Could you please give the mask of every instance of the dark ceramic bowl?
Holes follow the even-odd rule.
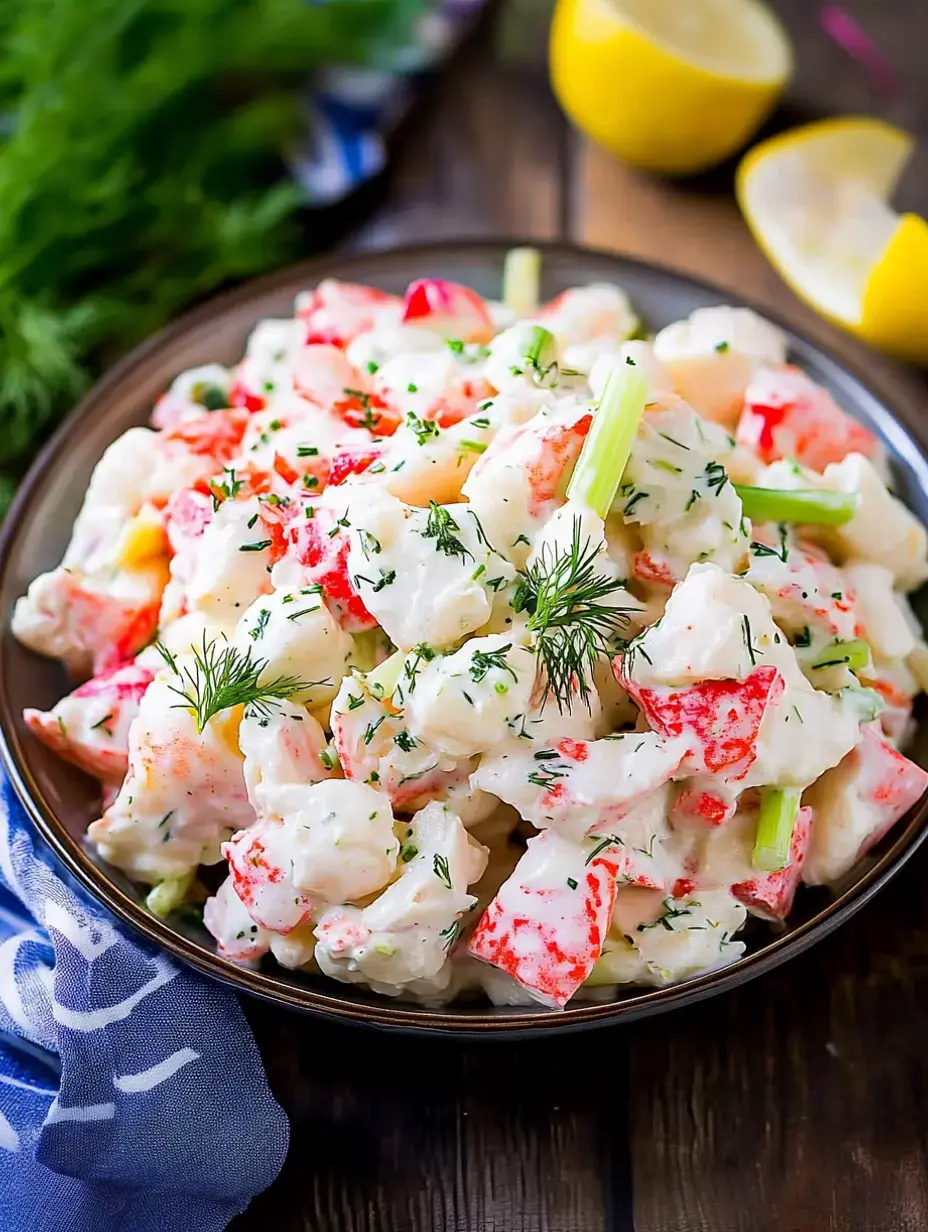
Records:
[[[833,891],[801,889],[788,923],[778,934],[763,926],[748,932],[748,954],[724,970],[662,989],[625,988],[610,1001],[573,1003],[564,1011],[493,1007],[483,1002],[464,1002],[439,1010],[423,1008],[318,977],[285,971],[271,963],[257,971],[244,969],[216,955],[206,930],[181,922],[164,923],[146,912],[140,890],[117,870],[100,862],[82,840],[87,825],[98,813],[97,785],[57,758],[29,734],[20,717],[25,706],[51,707],[68,688],[62,667],[19,646],[8,631],[13,603],[35,575],[58,564],[93,467],[108,444],[128,427],[145,422],[155,399],[177,372],[212,360],[230,364],[240,357],[247,334],[260,317],[290,315],[294,293],[328,275],[367,283],[400,293],[411,279],[429,275],[462,281],[487,296],[498,296],[505,242],[443,244],[346,258],[334,257],[298,266],[244,287],[196,310],[138,349],[98,384],[59,430],[33,466],[4,525],[0,545],[0,756],[29,814],[60,860],[99,901],[152,941],[209,976],[273,1002],[335,1018],[402,1030],[482,1035],[527,1034],[582,1028],[666,1011],[733,987],[789,959],[845,921],[890,879],[925,837],[928,802],[923,802]],[[597,280],[620,282],[649,326],[656,328],[715,302],[737,302],[734,296],[660,268],[566,245],[544,246],[543,289],[547,297],[573,284]],[[884,440],[893,460],[899,492],[923,521],[928,522],[928,465],[920,447],[900,419],[843,366],[786,327],[794,359]],[[928,724],[921,723],[913,756],[928,765]]]

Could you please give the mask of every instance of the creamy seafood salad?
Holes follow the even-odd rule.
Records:
[[[211,364],[181,374],[155,405],[150,427],[132,427],[98,461],[61,566],[36,578],[15,608],[14,635],[34,651],[61,659],[80,684],[51,710],[24,712],[34,736],[102,783],[102,811],[86,835],[103,859],[148,886],[151,911],[199,910],[222,955],[242,964],[274,960],[383,993],[437,1003],[481,990],[496,1003],[557,1006],[625,984],[668,985],[738,960],[747,918],[782,922],[800,884],[835,884],[924,793],[928,775],[903,754],[914,696],[928,684],[928,652],[905,595],[928,577],[926,530],[891,492],[879,442],[788,358],[782,332],[747,309],[703,308],[644,341],[628,297],[614,284],[578,285],[539,307],[537,254],[518,249],[508,260],[502,303],[443,279],[417,279],[402,296],[330,279],[297,297],[292,319],[260,321],[236,367]]]

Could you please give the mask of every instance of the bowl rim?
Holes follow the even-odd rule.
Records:
[[[560,1010],[518,1008],[459,1014],[451,1007],[415,1007],[384,998],[372,1003],[355,1002],[278,978],[275,972],[245,968],[206,949],[156,917],[104,876],[81,844],[70,837],[34,781],[9,712],[6,693],[0,687],[0,762],[31,821],[56,857],[90,895],[135,932],[208,977],[271,1003],[341,1021],[417,1034],[480,1038],[543,1036],[553,1031],[579,1031],[612,1022],[630,1021],[692,1004],[740,985],[775,968],[828,935],[871,900],[928,837],[928,794],[911,810],[897,839],[855,880],[807,920],[727,967],[670,986],[645,988],[619,1002],[581,1002]],[[206,300],[133,349],[92,386],[42,447],[16,494],[0,532],[0,584],[5,577],[12,548],[21,524],[27,521],[39,478],[59,459],[97,401],[131,378],[134,369],[200,324],[281,288],[327,276],[349,278],[354,267],[369,269],[378,260],[440,260],[450,252],[491,256],[498,261],[511,246],[531,246],[550,256],[592,258],[615,263],[618,282],[620,267],[634,267],[644,275],[655,274],[759,313],[842,372],[852,377],[913,443],[923,464],[928,461],[914,427],[848,362],[835,356],[813,336],[796,331],[777,311],[755,304],[738,293],[665,265],[565,241],[519,238],[449,240],[320,256],[285,267]]]

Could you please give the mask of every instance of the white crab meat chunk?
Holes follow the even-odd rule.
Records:
[[[638,325],[638,319],[625,292],[614,284],[594,283],[584,286],[571,288],[558,295],[535,314],[533,321],[542,324],[555,335],[561,348],[565,367],[587,373],[600,355],[613,352],[634,333]]]
[[[303,345],[306,332],[304,324],[298,319],[268,318],[258,322],[248,338],[244,357],[235,371],[235,383],[246,406],[252,411],[293,389],[293,370],[294,358]],[[244,396],[251,398],[250,402],[244,400]]]
[[[753,868],[752,855],[757,832],[758,810],[755,805],[741,803],[733,817],[722,825],[703,828],[690,856],[695,866],[691,874],[693,890],[725,889],[753,915],[772,920],[784,920],[791,909],[808,849],[814,814],[810,807],[800,809],[792,831],[788,862],[782,870],[769,872]]]
[[[737,422],[749,382],[760,367],[782,365],[786,358],[786,339],[782,331],[749,309],[721,305],[697,310],[688,318],[674,323],[659,331],[654,340],[655,353],[669,373],[675,391],[706,417],[731,427]]]
[[[265,684],[278,677],[290,677],[302,683],[290,696],[313,708],[332,700],[355,650],[352,636],[343,630],[328,609],[318,587],[305,587],[294,591],[276,590],[255,600],[242,615],[231,643],[244,654],[251,652],[253,659],[263,661],[264,665],[258,677],[258,684]]]
[[[264,713],[246,711],[239,729],[239,747],[244,759],[244,777],[249,800],[258,816],[280,815],[276,794],[283,785],[320,782],[333,776],[334,766],[326,754],[327,742],[324,730],[316,718],[302,705],[293,701],[284,701],[268,708]]]
[[[620,821],[675,774],[688,748],[684,740],[666,740],[652,732],[641,732],[588,741],[565,738],[536,747],[519,742],[510,744],[505,751],[484,756],[471,782],[515,807],[522,817],[540,828],[550,827],[575,844],[596,829],[620,834]]]
[[[714,455],[726,452],[726,444],[715,439],[721,430],[700,420],[685,404],[678,402],[665,409],[648,411],[642,418],[618,496],[618,505],[626,522],[634,524],[645,544],[633,559],[634,576],[643,583],[670,587],[682,578],[691,562],[712,561],[731,571],[737,571],[745,560],[748,544],[741,503],[724,467]]]
[[[287,932],[310,919],[321,904],[359,899],[380,890],[393,876],[399,850],[393,827],[393,815],[386,796],[363,784],[339,778],[312,783],[283,783],[273,794],[273,814],[262,818],[223,844],[222,853],[228,862],[236,892],[255,922],[273,932]]]
[[[447,346],[441,334],[421,326],[389,323],[359,334],[345,347],[345,354],[356,369],[370,375],[375,375],[381,367],[395,356],[418,356],[428,352],[447,352]]]
[[[410,984],[434,978],[442,970],[459,931],[461,917],[476,901],[467,889],[483,875],[489,852],[466,831],[459,817],[440,804],[431,803],[413,817],[404,831],[402,874],[370,904],[362,909],[349,906],[333,906],[322,914],[316,926],[316,960],[324,973],[347,982],[362,982],[393,996]]]
[[[396,646],[406,651],[422,642],[439,647],[453,643],[486,623],[491,614],[496,591],[515,577],[510,566],[487,546],[480,528],[466,505],[441,506],[434,504],[427,510],[409,507],[376,486],[353,489],[346,518],[350,525],[350,545],[347,562],[350,579],[362,601]]]
[[[455,341],[456,352],[448,346],[413,355],[399,354],[387,359],[370,379],[373,391],[398,417],[421,423],[433,422],[448,427],[475,412],[478,402],[484,400],[494,392],[493,387],[483,378],[481,360],[486,348],[477,348]]]
[[[472,639],[452,654],[434,657],[420,666],[413,682],[407,682],[404,692],[409,731],[443,754],[458,758],[469,757],[493,748],[509,735],[517,716],[528,713],[536,676],[536,659],[533,651],[504,633]]]
[[[217,623],[234,626],[247,607],[259,596],[271,590],[269,549],[272,542],[260,517],[261,506],[257,498],[227,499],[222,502],[200,536],[194,540],[194,559],[185,566],[189,577],[186,586],[186,608],[202,612]]]
[[[204,906],[203,924],[216,941],[217,951],[221,956],[245,965],[255,964],[269,950],[271,935],[268,931],[255,923],[244,904],[235,892],[233,879],[229,877],[220,886],[215,895],[208,898]]]
[[[104,782],[119,784],[128,770],[129,728],[138,712],[142,697],[154,677],[154,672],[140,665],[130,664],[91,679],[63,698],[48,713],[28,707],[23,716],[28,727],[41,741],[63,758]]]
[[[590,405],[573,398],[566,398],[551,408],[542,408],[533,419],[501,430],[473,467],[462,489],[492,546],[519,567],[524,565],[536,535],[565,499],[567,484],[592,422]]]
[[[613,927],[636,951],[646,968],[646,974],[638,968],[635,981],[659,985],[679,982],[726,966],[740,958],[746,949],[743,942],[731,940],[746,922],[746,908],[726,890],[698,890],[676,897],[663,895],[659,891],[621,887],[616,896],[613,915]]]
[[[807,859],[803,871],[803,880],[812,885],[835,883],[854,866],[858,859],[874,846],[905,813],[917,803],[928,786],[928,773],[898,752],[883,739],[875,725],[863,727],[861,741],[838,766],[828,772],[806,793],[804,800],[813,808],[815,816]]]
[[[841,686],[854,682],[846,668],[839,672],[820,665],[841,661],[840,644],[858,637],[859,629],[857,597],[846,571],[839,571],[820,550],[809,545],[790,546],[785,527],[760,529],[751,545],[749,568],[742,576],[769,599],[773,616],[779,626],[792,640],[799,662],[809,678],[818,687]]]
[[[631,643],[630,652],[617,662],[620,680],[644,713],[651,727],[667,738],[682,736],[692,742],[682,767],[683,773],[708,774],[745,787],[761,785],[804,788],[841,759],[857,742],[860,706],[846,695],[833,696],[816,690],[802,673],[793,650],[772,619],[769,601],[747,582],[727,574],[713,564],[693,565],[684,581],[676,587],[669,600],[662,621]]]
[[[857,620],[877,662],[905,659],[916,648],[918,638],[911,624],[905,598],[894,590],[894,579],[891,571],[881,564],[848,564],[842,572],[854,597],[854,611]]]
[[[331,719],[333,738],[340,765],[348,778],[378,786],[389,798],[395,810],[413,812],[410,802],[440,791],[451,783],[466,781],[471,765],[460,766],[458,758],[439,752],[420,735],[415,737],[409,729],[404,711],[391,701],[377,695],[366,678],[357,672],[345,677],[332,707]]]
[[[620,850],[615,844],[573,843],[546,829],[528,842],[526,852],[486,909],[468,942],[467,953],[510,975],[540,1003],[562,1009],[589,974],[599,956],[610,921],[622,859]]]
[[[441,505],[460,501],[463,484],[477,460],[487,448],[495,432],[495,424],[488,414],[480,412],[442,429],[435,421],[407,414],[377,461],[364,472],[364,481],[376,481],[399,499],[409,504],[427,508],[432,500]]]
[[[648,381],[647,404],[676,399],[667,370],[657,358],[652,343],[641,340],[633,340],[624,343],[614,352],[604,353],[597,358],[589,371],[589,386],[595,399],[600,400],[611,372],[618,366],[634,366]]]
[[[852,563],[875,563],[891,570],[897,586],[905,590],[912,590],[928,577],[928,532],[909,510],[887,490],[878,472],[871,461],[859,453],[850,453],[841,462],[829,464],[821,475],[786,461],[774,462],[762,472],[757,482],[762,487],[792,490],[809,488],[857,495],[859,499],[856,511],[850,520],[839,526],[809,526],[805,533],[819,542],[840,559]]]
[[[151,882],[188,873],[198,865],[216,863],[220,859],[220,844],[235,831],[253,822],[254,813],[247,796],[238,741],[239,714],[234,710],[217,714],[198,732],[195,718],[174,689],[188,683],[168,668],[160,672],[142,696],[138,714],[129,728],[128,773],[114,801],[88,829],[88,836],[104,859],[141,881]],[[178,668],[183,669],[186,661],[178,659]]]

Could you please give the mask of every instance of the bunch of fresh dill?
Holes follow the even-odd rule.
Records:
[[[300,130],[295,91],[315,64],[377,61],[406,36],[427,0],[34,0],[4,0],[0,6],[0,513],[16,476],[46,430],[73,402],[104,363],[158,327],[189,302],[222,284],[273,266],[298,253],[302,234],[294,219],[300,192],[289,182],[281,155]]]

